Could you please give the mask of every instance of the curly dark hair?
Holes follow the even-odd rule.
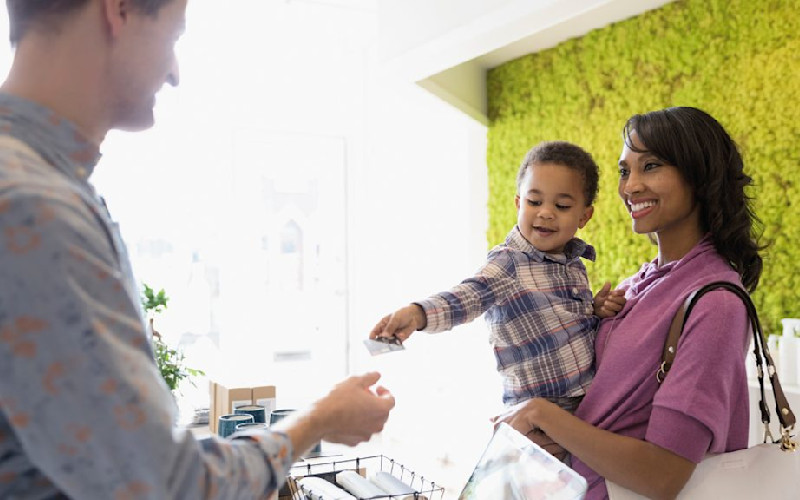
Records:
[[[591,206],[594,202],[598,192],[599,168],[590,154],[577,145],[564,141],[546,141],[538,144],[528,151],[520,166],[516,181],[517,192],[529,167],[538,164],[551,163],[567,167],[580,173],[584,182],[584,193],[586,201],[586,206]]]
[[[53,23],[58,21],[59,17],[69,14],[85,6],[90,0],[6,0],[9,18],[9,38],[12,46],[16,46],[23,36],[34,26],[41,26],[47,29],[53,29]],[[156,15],[161,8],[173,0],[131,0],[131,6],[139,12],[149,15]]]
[[[702,231],[710,233],[716,249],[739,274],[746,289],[751,292],[756,289],[763,269],[763,262],[759,252],[765,247],[758,244],[763,226],[752,207],[752,200],[745,191],[745,187],[752,185],[752,179],[744,171],[743,159],[734,141],[719,122],[707,113],[699,109],[691,107],[673,107],[632,116],[623,127],[623,138],[627,147],[636,152],[649,152],[668,164],[676,167],[691,188],[700,208],[700,222]],[[630,135],[634,132],[645,150],[636,149]]]

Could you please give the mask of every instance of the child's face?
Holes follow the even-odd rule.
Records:
[[[521,182],[515,201],[518,212],[518,225],[523,236],[538,250],[548,253],[563,253],[566,243],[573,238],[578,229],[584,227],[592,215],[593,207],[586,206],[583,179],[578,171],[565,166],[549,163],[530,166]]]

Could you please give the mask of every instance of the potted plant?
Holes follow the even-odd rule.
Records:
[[[153,327],[155,314],[162,312],[167,306],[168,299],[163,288],[157,292],[147,284],[143,284],[142,303],[148,323],[148,330],[151,334],[155,359],[160,372],[171,391],[175,392],[182,380],[187,379],[194,385],[192,377],[206,375],[203,371],[185,366],[185,355],[180,351],[169,347],[158,332]]]

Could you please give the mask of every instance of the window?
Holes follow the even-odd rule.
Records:
[[[167,309],[157,320],[157,328],[171,344],[183,346],[191,366],[203,367],[212,377],[278,385],[280,406],[304,406],[315,393],[300,389],[309,382],[305,373],[325,373],[325,383],[347,374],[348,292],[347,288],[346,206],[347,153],[364,117],[351,111],[364,108],[365,48],[375,30],[374,14],[367,10],[326,3],[242,0],[224,8],[214,2],[189,2],[186,33],[177,48],[182,84],[176,89],[166,87],[158,94],[154,129],[138,135],[111,131],[103,146],[104,158],[92,179],[119,223],[138,279],[156,288],[164,288],[171,299]],[[200,403],[207,398],[205,388],[186,387],[185,393]]]

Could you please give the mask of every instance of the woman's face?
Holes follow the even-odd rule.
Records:
[[[639,153],[624,145],[619,161],[619,182],[618,191],[632,220],[633,231],[637,233],[656,233],[660,244],[666,238],[675,237],[679,241],[697,237],[700,233],[699,210],[691,188],[681,174],[677,167],[668,164],[649,152]],[[640,150],[645,150],[634,131],[630,136],[634,147]]]

